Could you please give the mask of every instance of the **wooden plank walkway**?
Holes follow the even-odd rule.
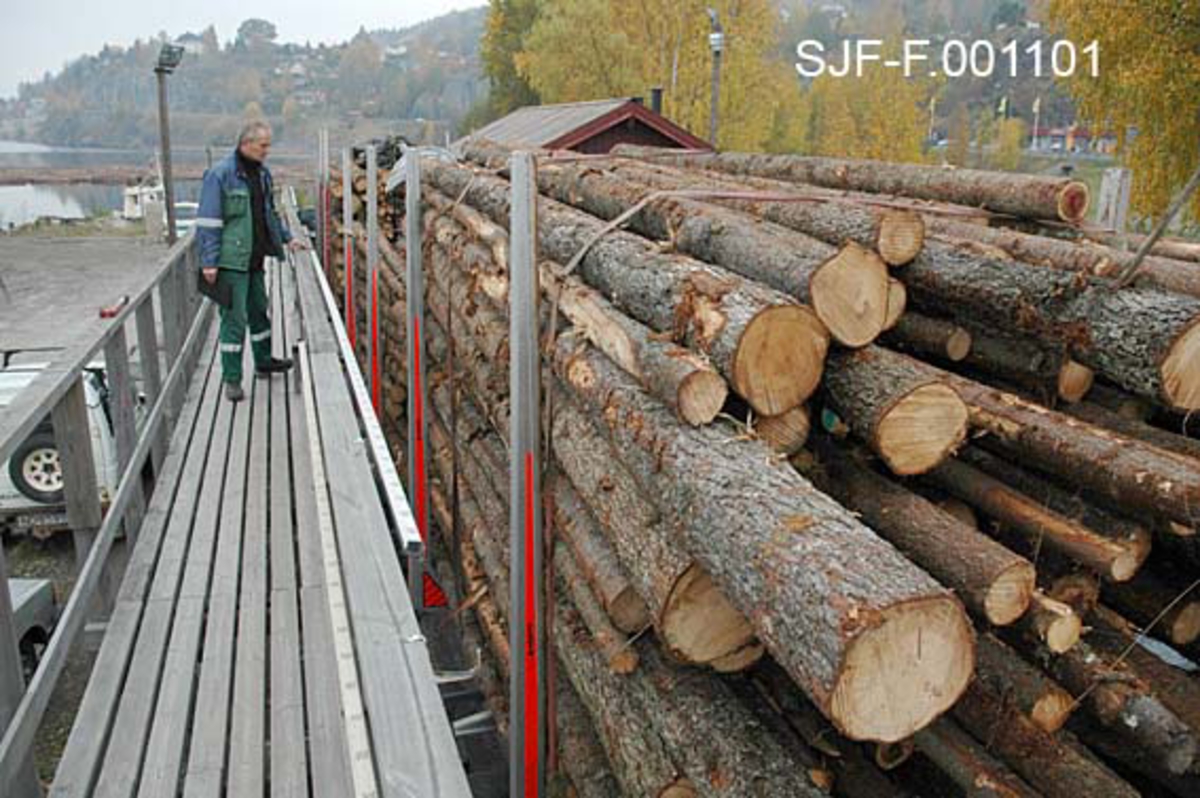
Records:
[[[467,781],[408,593],[360,428],[316,274],[304,258],[298,266],[268,262],[276,355],[288,355],[302,338],[312,367],[312,386],[301,386],[296,369],[285,377],[255,379],[246,346],[246,401],[235,405],[222,398],[215,336],[208,341],[143,522],[95,668],[52,787],[50,795],[122,798],[236,796],[467,796]],[[362,697],[368,745],[358,752],[347,743],[347,689]],[[330,601],[344,596],[349,629],[333,628]],[[313,451],[319,452],[327,483],[314,481]],[[308,420],[310,394],[318,423],[315,448]],[[378,790],[366,793],[353,774],[367,773]],[[323,534],[336,542],[335,560],[321,544]],[[329,509],[330,527],[322,529],[318,505]],[[339,652],[334,640],[353,640],[353,651]]]

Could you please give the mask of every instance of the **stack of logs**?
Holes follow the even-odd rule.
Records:
[[[1200,685],[1193,662],[1200,649],[1200,537],[1200,444],[1181,434],[1200,396],[1200,264],[1151,255],[1131,289],[1115,290],[1105,276],[1132,258],[1082,225],[1089,198],[1082,183],[1061,179],[807,157],[688,153],[621,148],[609,157],[540,159],[538,237],[546,341],[543,395],[549,407],[545,482],[559,764],[577,795],[1200,795]],[[508,580],[508,151],[477,141],[457,164],[423,160],[421,242],[403,240],[403,191],[379,194],[385,220],[380,285],[387,425],[400,452],[405,428],[404,252],[412,244],[424,252],[432,509],[441,556],[453,564],[467,637],[485,652],[481,678],[499,719],[506,715]],[[367,307],[362,216],[337,227],[354,235],[358,309]],[[1049,233],[1065,224],[1083,231],[1074,242]],[[365,357],[366,313],[358,312],[358,341]],[[332,283],[344,288],[344,263],[334,259]],[[365,176],[356,172],[354,194],[365,197]]]

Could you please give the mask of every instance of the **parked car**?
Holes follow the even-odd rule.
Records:
[[[55,601],[52,583],[45,579],[31,579],[9,578],[9,589],[13,609],[14,625],[26,681],[31,679],[54,630],[59,614],[59,609]]]
[[[17,448],[6,463],[0,465],[0,530],[49,532],[67,527],[64,499],[62,467],[51,419],[47,415]],[[92,442],[93,458],[102,502],[107,502],[115,491],[119,478],[108,388],[104,368],[102,363],[87,367],[82,376]],[[11,362],[0,370],[0,413],[49,365],[44,362],[19,364]]]

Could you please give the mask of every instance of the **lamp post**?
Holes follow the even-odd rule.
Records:
[[[706,9],[710,19],[712,30],[709,37],[709,42],[713,55],[709,139],[711,145],[717,149],[718,121],[718,112],[720,88],[720,70],[722,54],[725,44],[725,37],[722,25],[719,21],[716,9],[710,7]]]
[[[160,134],[160,144],[162,155],[162,175],[166,208],[169,246],[177,241],[176,228],[176,218],[171,163],[166,78],[180,64],[184,51],[183,47],[166,43],[162,47],[157,64],[154,69],[157,78]]]

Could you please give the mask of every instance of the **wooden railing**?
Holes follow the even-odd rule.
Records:
[[[147,499],[143,475],[148,462],[154,475],[159,472],[212,316],[212,303],[202,301],[196,288],[197,252],[194,235],[188,234],[169,250],[151,284],[118,309],[103,333],[92,343],[65,352],[26,387],[0,418],[0,463],[4,463],[41,422],[50,416],[60,457],[68,522],[74,533],[79,561],[74,586],[33,677],[26,689],[17,643],[4,554],[0,546],[0,738],[0,795],[22,798],[41,794],[30,755],[34,739],[72,647],[99,602],[105,603],[103,578],[117,532],[123,528],[132,546],[145,513]],[[90,363],[102,353],[105,362],[119,478],[106,513],[102,509],[82,378]],[[138,425],[127,327],[135,324],[137,355],[148,413]]]

